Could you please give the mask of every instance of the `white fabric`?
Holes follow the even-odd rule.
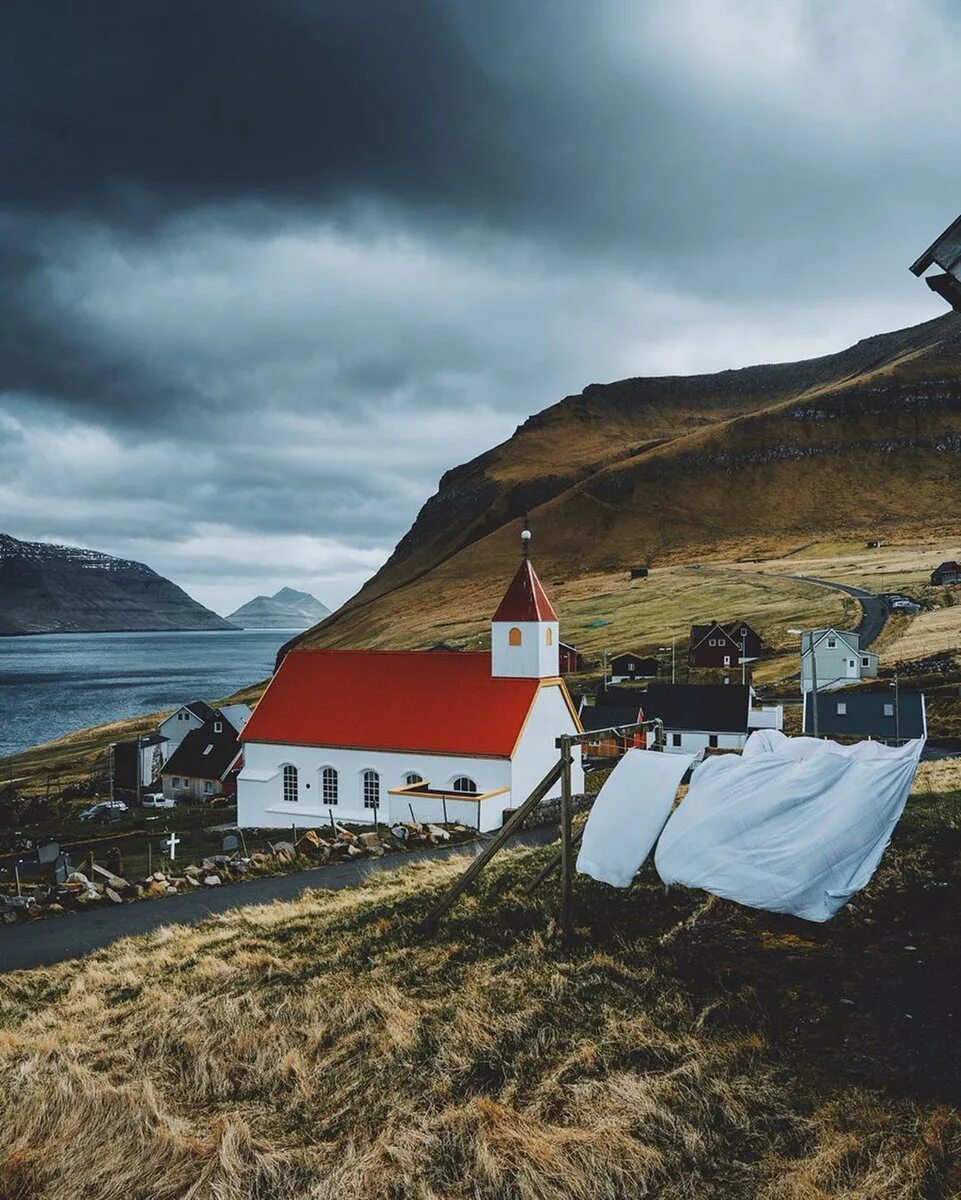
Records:
[[[909,795],[924,742],[922,738],[895,749],[870,741],[850,746],[808,738],[789,738],[777,731],[762,730],[750,735],[742,756],[712,756],[695,769],[689,791],[664,828],[654,861],[664,883],[682,883],[758,909],[792,914],[819,923],[827,920],[872,878]]]
[[[579,872],[617,887],[628,887],[651,850],[669,816],[680,781],[694,756],[667,754],[653,750],[630,749],[610,774],[595,800],[587,820],[576,866]]]

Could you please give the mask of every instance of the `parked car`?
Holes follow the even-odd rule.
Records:
[[[141,802],[144,808],[175,808],[177,804],[176,798],[165,798],[162,792],[155,792],[143,794]]]
[[[117,800],[112,801],[100,801],[79,813],[79,820],[88,820],[105,819],[128,811],[127,803]]]

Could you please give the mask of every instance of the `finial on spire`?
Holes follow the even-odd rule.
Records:
[[[521,532],[522,550],[522,556],[525,560],[529,558],[529,546],[532,535],[529,525],[528,515],[525,513],[523,521],[523,527]]]

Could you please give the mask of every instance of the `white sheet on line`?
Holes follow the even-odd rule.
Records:
[[[588,817],[576,865],[579,872],[617,887],[628,887],[650,852],[668,818],[681,779],[693,760],[693,756],[667,754],[657,751],[630,749],[612,771],[595,800]]]
[[[660,838],[654,862],[664,882],[697,887],[754,908],[793,914],[815,922],[826,921],[872,878],[910,793],[924,741],[920,738],[897,749],[866,741],[849,747],[810,738],[788,738],[776,731],[764,730],[751,734],[742,756],[710,757],[695,769],[687,796],[671,816]]]

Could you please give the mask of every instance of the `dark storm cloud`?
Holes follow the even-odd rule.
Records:
[[[0,6],[0,523],[19,536],[66,538],[137,556],[215,595],[272,562],[277,586],[319,571],[337,601],[392,547],[445,468],[505,437],[525,415],[594,380],[806,356],[941,310],[904,268],[961,205],[956,119],[944,97],[958,93],[961,40],[957,13],[947,3],[852,0],[674,0],[670,3],[487,0],[480,4],[442,0],[227,0],[10,3]]]

